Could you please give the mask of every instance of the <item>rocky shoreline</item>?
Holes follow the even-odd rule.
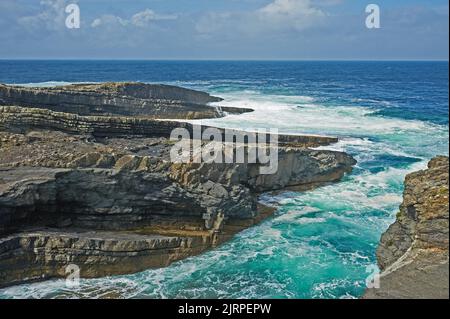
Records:
[[[15,86],[0,85],[0,105],[10,105],[26,107],[42,108],[58,112],[75,113],[79,115],[100,116],[112,116],[116,115],[160,119],[196,119],[222,117],[224,113],[239,114],[254,111],[246,108],[213,108],[206,104],[213,102],[220,102],[221,98],[213,97],[206,93],[167,85],[151,85],[139,83],[106,83],[102,84],[75,84],[66,86],[50,88],[27,88]]]
[[[378,264],[381,270],[379,288],[368,289],[364,298],[373,299],[449,299],[449,157],[439,156],[430,161],[427,169],[409,174],[406,178],[403,200],[396,220],[382,236],[377,253]]]
[[[248,109],[210,107],[207,103],[221,100],[204,93],[175,87],[134,83],[78,84],[55,88],[28,88],[0,85],[0,220],[0,287],[33,281],[66,276],[66,267],[71,264],[79,265],[81,277],[89,278],[138,272],[149,268],[164,267],[177,260],[200,253],[230,239],[234,234],[257,223],[270,216],[275,210],[258,203],[259,193],[295,187],[306,189],[337,181],[352,170],[355,160],[347,154],[334,151],[314,150],[309,147],[334,143],[338,140],[332,137],[279,135],[278,171],[271,175],[260,175],[261,164],[217,164],[199,163],[177,164],[171,162],[169,154],[174,142],[169,140],[170,132],[177,127],[193,129],[191,124],[174,120],[219,117],[227,113],[237,114],[252,111]]]

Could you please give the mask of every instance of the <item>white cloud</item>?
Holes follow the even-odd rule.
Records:
[[[275,1],[262,8],[258,11],[270,15],[295,15],[300,14],[304,15],[306,14],[315,13],[315,11],[321,11],[311,7],[310,0],[273,0]]]
[[[274,0],[269,4],[256,10],[248,12],[232,13],[210,13],[202,17],[196,25],[196,30],[203,35],[214,33],[220,31],[224,33],[229,32],[229,33],[250,34],[264,33],[270,31],[301,31],[320,23],[327,14],[316,6],[309,0]]]
[[[275,1],[257,11],[259,18],[271,24],[271,26],[279,28],[290,27],[299,31],[304,29],[313,25],[327,15],[321,10],[313,6],[310,0],[273,0]]]
[[[41,0],[40,4],[43,10],[37,14],[32,16],[26,16],[18,18],[18,24],[22,26],[26,29],[31,31],[35,31],[40,29],[44,29],[54,31],[61,31],[65,30],[65,21],[66,17],[65,14],[66,0]]]
[[[143,27],[149,26],[153,21],[170,20],[177,19],[177,15],[170,15],[158,14],[153,11],[154,10],[146,9],[142,11],[135,14],[129,19],[125,19],[117,16],[111,15],[104,15],[96,19],[91,23],[91,27],[95,28],[103,26],[110,27],[119,26],[124,27],[128,26]]]
[[[229,11],[220,6],[215,12],[205,12],[205,8],[193,8],[188,12],[179,13],[176,20],[171,20],[176,16],[162,14],[143,7],[126,15],[120,14],[102,15],[101,10],[107,7],[101,5],[105,0],[81,0],[81,29],[70,30],[65,27],[64,5],[78,0],[56,0],[34,1],[0,0],[0,57],[6,58],[19,57],[62,58],[67,57],[94,58],[171,58],[178,59],[201,58],[270,59],[274,58],[295,59],[301,58],[340,59],[371,59],[375,58],[390,59],[448,59],[448,3],[439,5],[423,4],[394,6],[386,4],[383,13],[384,27],[376,32],[370,32],[364,26],[365,15],[364,7],[353,6],[333,7],[345,2],[344,0],[283,0],[246,0],[247,5],[228,6]],[[120,7],[130,5],[125,1],[116,1],[108,7],[119,12]],[[196,0],[185,0],[195,6]],[[170,10],[177,10],[169,4]]]
[[[112,27],[117,26],[121,26],[123,27],[128,25],[129,23],[128,21],[119,17],[112,15],[104,15],[99,18],[97,18],[91,23],[91,27],[95,28],[103,26]]]
[[[136,26],[143,27],[148,25],[151,21],[166,20],[172,20],[177,19],[177,15],[168,15],[156,14],[153,10],[147,9],[143,11],[138,13],[134,14],[131,19],[131,23]]]

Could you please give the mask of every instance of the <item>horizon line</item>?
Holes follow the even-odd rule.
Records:
[[[160,62],[449,62],[449,59],[414,59],[410,58],[398,59],[209,59],[211,58],[205,59],[161,59],[157,58],[153,59],[139,58],[0,58],[0,61],[137,61]]]

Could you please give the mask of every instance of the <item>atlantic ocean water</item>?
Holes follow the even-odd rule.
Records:
[[[289,192],[263,195],[260,200],[278,207],[275,216],[237,235],[232,241],[201,255],[177,262],[166,268],[146,271],[136,274],[81,281],[80,288],[66,288],[64,279],[0,289],[0,298],[72,298],[116,296],[126,298],[359,298],[365,290],[365,282],[376,264],[375,252],[381,235],[394,220],[402,199],[403,181],[406,174],[426,167],[426,163],[437,154],[448,155],[449,139],[448,62],[351,62],[323,61],[319,62],[267,61],[16,61],[0,60],[0,83],[40,86],[49,86],[80,82],[135,81],[172,84],[205,91],[225,99],[216,105],[254,108],[255,112],[218,119],[204,120],[200,123],[233,128],[277,128],[283,133],[328,135],[340,137],[340,143],[323,148],[346,151],[358,160],[355,170],[338,183],[306,192]]]

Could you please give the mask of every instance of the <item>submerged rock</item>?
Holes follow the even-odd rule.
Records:
[[[365,294],[364,298],[440,298],[449,299],[449,157],[439,156],[429,162],[428,169],[410,174],[406,177],[403,202],[398,213],[396,220],[383,235],[377,253],[378,262],[381,272],[380,289],[369,289]]]

